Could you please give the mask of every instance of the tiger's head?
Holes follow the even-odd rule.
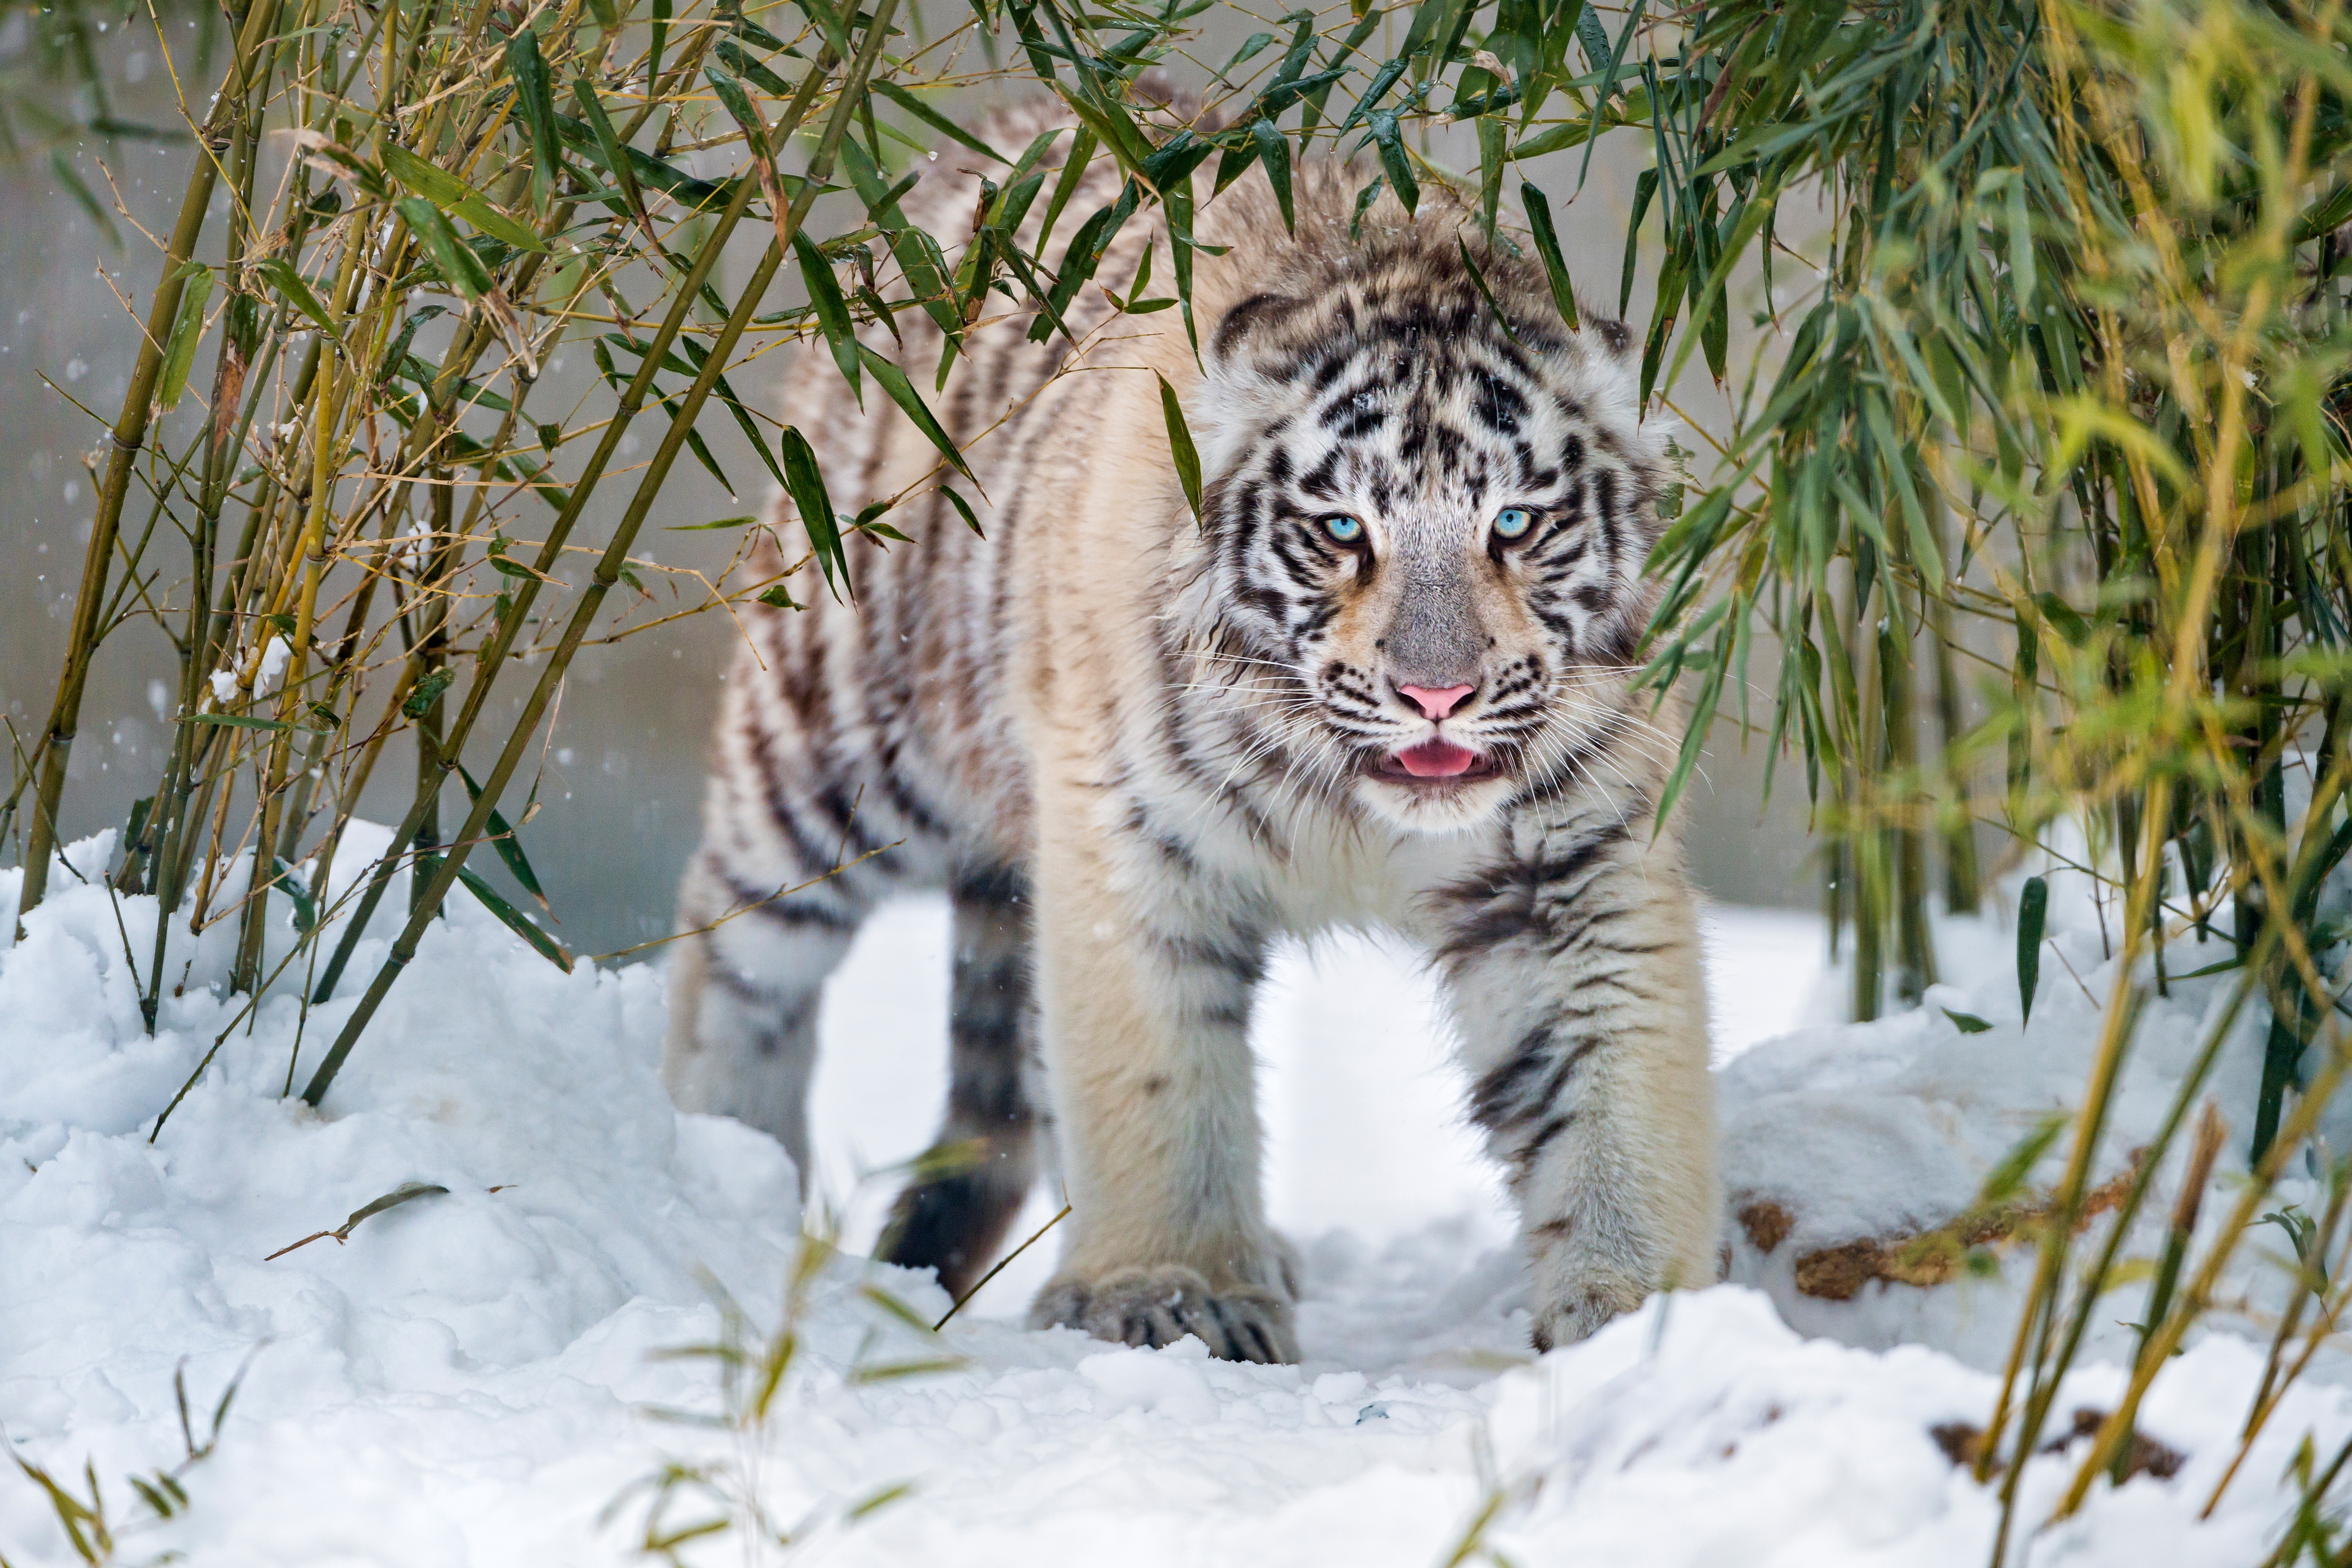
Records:
[[[1666,472],[1661,435],[1641,425],[1627,331],[1613,321],[1567,331],[1533,259],[1485,251],[1457,209],[1411,216],[1384,198],[1350,239],[1344,216],[1301,213],[1297,241],[1261,250],[1251,282],[1205,332],[1199,422],[1205,426],[1201,586],[1216,608],[1207,654],[1222,679],[1262,692],[1259,721],[1314,785],[1407,829],[1444,833],[1475,825],[1515,797],[1574,773],[1590,750],[1622,725],[1629,660],[1654,601],[1641,571],[1659,530],[1654,505]],[[1487,289],[1464,262],[1465,235]]]

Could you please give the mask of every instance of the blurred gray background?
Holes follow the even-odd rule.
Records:
[[[169,225],[185,178],[191,146],[89,136],[0,156],[0,710],[29,747],[47,712],[93,510],[89,461],[122,397],[160,250],[146,237]],[[724,614],[698,614],[579,657],[547,749],[541,811],[523,836],[568,942],[587,953],[616,951],[666,932],[674,881],[695,839],[707,736],[733,629]],[[1726,726],[1681,812],[1697,880],[1717,900],[1742,904],[1812,907],[1819,882],[1809,858],[1801,763],[1782,764],[1769,810],[1760,805],[1761,738],[1745,755]],[[173,671],[169,646],[151,626],[132,624],[111,637],[94,669],[61,823],[68,839],[123,821],[133,799],[153,792],[163,763]],[[1603,141],[1578,193],[1579,151],[1520,165],[1551,197],[1580,293],[1612,308],[1617,299],[1628,195],[1648,155],[1645,136],[1625,132]],[[715,575],[730,558],[734,533],[663,531],[763,509],[771,497],[765,471],[716,405],[701,423],[720,464],[743,490],[731,498],[695,463],[680,461],[638,552],[670,568]],[[113,16],[96,49],[114,117],[158,127],[181,123],[171,80],[146,11]],[[51,82],[58,116],[89,117],[86,92],[41,61],[20,14],[0,24],[0,69],[16,84]],[[531,405],[542,420],[572,406],[594,375],[583,348],[557,351]],[[368,816],[397,820],[413,789],[414,760],[386,754],[365,802]],[[1697,426],[1721,428],[1723,399],[1694,365],[1674,399]],[[628,490],[608,483],[579,536],[600,546]],[[480,731],[492,746],[528,684],[509,679]],[[219,66],[192,71],[194,24],[184,21],[190,47],[173,52],[192,95],[209,93]],[[648,577],[656,595],[683,610],[701,595],[691,576]],[[750,235],[727,259],[725,294],[751,268],[763,237]],[[120,197],[121,213],[96,216],[51,162],[51,150],[101,205]],[[774,380],[772,360],[731,378],[749,401]],[[1461,167],[1475,152],[1440,136],[1431,155]],[[527,537],[546,517],[517,510],[509,531]],[[1651,289],[1638,277],[1630,314],[1645,321]],[[633,439],[621,449],[625,468],[651,444]],[[583,452],[568,447],[556,465],[567,475]],[[158,556],[176,566],[185,553],[169,541]],[[1769,724],[1769,691],[1757,691],[1755,713]],[[1766,680],[1773,661],[1760,651],[1754,668]],[[158,591],[181,602],[168,572]],[[1198,52],[1222,61],[1232,43]]]

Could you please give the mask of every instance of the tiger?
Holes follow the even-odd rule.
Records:
[[[1249,1016],[1273,943],[1339,929],[1394,931],[1426,953],[1444,998],[1472,1120],[1516,1204],[1536,1350],[1573,1343],[1658,1290],[1714,1281],[1720,1217],[1707,1020],[1693,898],[1673,833],[1654,823],[1671,750],[1635,656],[1658,593],[1643,573],[1673,472],[1664,433],[1643,420],[1629,331],[1584,306],[1570,328],[1544,268],[1434,184],[1410,212],[1389,186],[1362,205],[1363,170],[1336,158],[1298,161],[1288,211],[1261,170],[1194,203],[1189,309],[1145,309],[1133,293],[1171,272],[1169,220],[1138,214],[1108,243],[1092,285],[1036,342],[1037,302],[1005,287],[970,324],[933,409],[971,469],[969,482],[868,382],[861,406],[822,349],[792,351],[779,417],[805,435],[844,518],[887,500],[890,527],[845,536],[843,582],[750,613],[725,681],[699,842],[680,889],[663,1074],[681,1108],[733,1116],[775,1135],[804,1173],[821,986],[879,902],[943,889],[952,914],[949,1093],[935,1147],[897,1197],[876,1254],[964,1297],[996,1257],[1042,1170],[1066,1196],[1058,1258],[1027,1320],[1139,1347],[1197,1337],[1219,1358],[1297,1362],[1300,1260],[1265,1215]],[[929,167],[901,213],[935,237],[973,232],[984,168]],[[1078,220],[1118,198],[1121,177],[1107,158],[1085,172],[1046,240],[1033,211],[1020,237],[1043,260],[1061,256]],[[922,310],[858,329],[876,353],[928,370],[943,344]],[[769,575],[807,560],[808,530],[784,500],[753,565]],[[1063,122],[1019,110],[990,122],[992,146],[1019,145]],[[1198,462],[1196,516],[1177,444]]]

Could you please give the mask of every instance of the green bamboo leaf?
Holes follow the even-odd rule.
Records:
[[[643,196],[636,179],[635,168],[625,151],[604,109],[590,82],[583,77],[573,82],[574,100],[580,104],[598,152],[598,160],[614,178],[630,216],[643,226],[648,226]]]
[[[1988,1208],[2008,1202],[2024,1189],[2032,1171],[2067,1126],[2070,1119],[2063,1111],[2051,1111],[2042,1116],[2003,1156],[1988,1173],[1978,1199],[1979,1205]]]
[[[1075,134],[1071,150],[1063,165],[1042,221],[1039,247],[1041,257],[1062,213],[1081,182],[1099,145],[1092,132],[1082,127]]]
[[[1349,230],[1350,244],[1360,243],[1362,219],[1378,200],[1386,184],[1386,175],[1376,175],[1358,194],[1354,201]]]
[[[1274,189],[1286,231],[1296,232],[1289,148],[1286,139],[1270,119],[1262,117],[1252,122],[1249,129],[1261,163]]]
[[[888,237],[891,250],[905,276],[908,290],[952,343],[961,342],[962,321],[950,297],[950,272],[931,237],[908,224],[897,203],[906,185],[885,187],[880,169],[855,137],[846,137],[840,144],[841,160],[869,215]]]
[[[288,302],[331,337],[340,341],[341,333],[332,317],[293,266],[285,258],[273,256],[254,263],[253,269],[266,279]]]
[[[1469,250],[1465,240],[1457,234],[1457,244],[1462,260],[1475,288],[1496,321],[1501,328],[1507,338],[1515,342],[1518,342],[1517,333],[1497,302],[1482,270]]]
[[[1379,110],[1370,116],[1370,133],[1383,171],[1398,198],[1410,214],[1417,211],[1419,188],[1402,140],[1400,117],[1395,111]]]
[[[527,26],[515,32],[505,49],[506,65],[517,86],[517,105],[527,125],[532,148],[530,176],[533,209],[544,213],[551,198],[556,174],[561,169],[561,142],[555,127],[555,112],[549,72],[536,33]]]
[[[2040,957],[2047,913],[2048,893],[2046,879],[2037,876],[2025,881],[2020,896],[2016,956],[2018,980],[2022,1017],[2029,1021],[2038,985]]]
[[[1155,373],[1160,387],[1165,426],[1175,468],[1186,500],[1197,521],[1201,521],[1202,498],[1202,474],[1198,456],[1177,394],[1165,377]]]
[[[821,331],[824,335],[835,363],[863,409],[863,391],[858,344],[855,325],[831,265],[803,229],[793,233],[793,249]]]
[[[859,354],[878,383],[948,462],[975,486],[979,483],[950,437],[897,365],[861,343],[858,347]]]
[[[1227,79],[1234,68],[1255,56],[1276,41],[1276,35],[1269,32],[1259,32],[1251,35],[1224,66],[1213,74],[1220,80]]]
[[[621,145],[619,164],[607,164],[607,155],[593,129],[587,122],[559,115],[556,120],[557,130],[565,142],[620,179],[617,169],[627,168],[640,184],[667,195],[692,210],[706,211],[724,206],[731,195],[731,182],[720,184],[700,180],[632,146]]]
[[[537,952],[568,973],[572,972],[575,961],[561,944],[505,900],[469,867],[459,867],[458,880],[494,915]],[[437,863],[439,856],[428,858]]]
[[[1492,247],[1496,239],[1503,172],[1507,157],[1508,128],[1503,121],[1483,116],[1475,122],[1480,152],[1479,216],[1481,226]]]
[[[403,714],[412,719],[423,719],[456,679],[455,673],[445,668],[432,670],[418,681],[402,706]]]
[[[341,1232],[345,1237],[363,1221],[395,1207],[424,1197],[446,1194],[449,1189],[437,1184],[409,1183],[373,1201],[349,1215]]]
[[[876,79],[869,83],[871,89],[954,142],[998,163],[1007,164],[1011,162],[983,142],[922,101],[911,92],[895,83]]]
[[[1402,57],[1385,62],[1376,70],[1370,83],[1345,121],[1334,131],[1335,137],[1343,136],[1367,119],[1388,91],[1408,68],[1409,61]]]
[[[1554,124],[1533,136],[1523,139],[1513,146],[1511,156],[1514,162],[1524,161],[1580,145],[1591,134],[1591,128],[1586,121],[1575,121]]]
[[[518,883],[545,909],[549,908],[547,899],[512,827],[494,806],[488,816],[487,824],[493,847]],[[457,769],[471,801],[479,804],[482,791],[478,784],[460,763]]]
[[[754,161],[765,165],[770,157],[763,118],[755,111],[740,82],[732,75],[717,65],[705,66],[704,75],[730,116],[742,131],[749,150]]]
[[[773,96],[780,98],[789,98],[793,90],[791,85],[762,62],[730,40],[721,39],[713,51],[728,69]]]
[[[2089,640],[2092,631],[2090,624],[2054,593],[2044,592],[2033,595],[2032,602],[2044,623],[2071,647],[2081,647]]]
[[[778,440],[787,488],[830,590],[837,598],[855,595],[845,556],[829,496],[813,450],[797,428],[787,426]]]
[[[307,886],[283,858],[273,857],[273,887],[287,895],[293,904],[293,919],[297,931],[306,934],[317,925],[317,910]]]
[[[435,305],[422,308],[408,316],[383,352],[379,363],[378,382],[383,384],[403,372],[406,365],[414,362],[408,352],[419,329],[433,318],[446,313],[446,307]]]
[[[247,729],[272,731],[311,732],[306,728],[289,721],[249,715],[217,713],[199,713],[181,719],[180,723]]]
[[[168,339],[153,400],[158,408],[168,411],[175,407],[182,398],[205,328],[205,312],[215,283],[211,268],[193,262],[183,268],[186,274],[179,310]]]
[[[441,211],[429,201],[417,197],[402,198],[397,205],[441,279],[469,302],[477,302],[491,290],[493,283],[479,257],[461,241]]]
[[[462,180],[395,144],[384,149],[384,168],[404,184],[436,206],[465,217],[475,227],[519,249],[546,254],[548,247],[528,227],[499,211],[484,195]]]
[[[1993,1026],[1990,1023],[1976,1016],[1945,1007],[1944,1013],[1963,1033],[1971,1035],[1989,1032]]]
[[[772,475],[779,484],[782,484],[782,474],[751,414],[722,374],[713,378],[712,388]],[[682,335],[675,341],[693,363],[698,375],[707,363],[710,351],[691,335]]]
[[[739,493],[717,461],[698,429],[689,424],[685,426],[685,439],[688,449],[699,463],[731,498]],[[676,399],[663,398],[662,405],[675,425],[684,421],[683,406]]]
[[[1643,171],[1636,176],[1630,215],[1626,222],[1624,255],[1621,277],[1620,318],[1628,311],[1635,270],[1640,226],[1658,187],[1658,171],[1654,168]]]
[[[1580,331],[1580,320],[1570,279],[1561,252],[1549,203],[1542,190],[1524,179],[1521,187],[1522,204],[1533,240],[1544,266],[1557,309],[1563,321],[1571,331]]]
[[[973,533],[984,539],[984,531],[971,507],[961,495],[950,488],[942,486],[940,490]]]
[[[951,1356],[911,1359],[853,1367],[844,1381],[853,1385],[863,1385],[919,1376],[935,1375],[961,1370],[970,1363],[963,1358]],[[866,1505],[866,1512],[888,1500],[887,1497]]]

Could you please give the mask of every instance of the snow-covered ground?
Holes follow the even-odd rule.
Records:
[[[0,1422],[12,1451],[81,1490],[97,1477],[126,1562],[177,1552],[193,1564],[564,1564],[626,1562],[646,1527],[646,1480],[671,1462],[734,1467],[784,1524],[811,1521],[796,1552],[834,1563],[1442,1563],[1496,1486],[1507,1496],[1486,1539],[1517,1563],[1981,1563],[1997,1506],[1937,1446],[1933,1427],[1985,1420],[2023,1270],[1928,1289],[1870,1280],[1843,1301],[1798,1289],[1799,1258],[1942,1223],[2040,1111],[2073,1101],[2087,1058],[2102,960],[2095,910],[2062,882],[2030,1032],[1998,920],[1946,922],[1936,1006],[1871,1026],[1832,1026],[1818,925],[1801,916],[1717,909],[1708,920],[1729,1188],[1732,1284],[1675,1295],[1582,1344],[1532,1360],[1504,1206],[1458,1116],[1432,994],[1412,953],[1358,938],[1283,954],[1259,1005],[1273,1208],[1308,1261],[1301,1367],[1244,1367],[1016,1327],[1052,1238],[1011,1267],[932,1344],[860,1291],[878,1285],[928,1319],[948,1305],[929,1279],[836,1259],[794,1319],[802,1349],[762,1436],[743,1441],[652,1413],[721,1408],[711,1363],[664,1354],[718,1336],[723,1289],[760,1329],[774,1324],[796,1247],[792,1168],[763,1137],[670,1108],[655,1074],[663,1000],[652,970],[560,974],[467,901],[435,930],[319,1114],[279,1094],[316,1062],[350,1003],[302,1011],[297,989],[268,998],[152,1143],[154,1117],[238,1010],[206,986],[226,971],[227,928],[171,959],[186,979],[149,1038],[125,955],[149,952],[154,908],[59,874],[22,944],[0,951]],[[2032,1563],[2252,1563],[2284,1517],[2283,1473],[2305,1431],[2327,1451],[2352,1431],[2352,1401],[2330,1381],[2297,1387],[2210,1521],[2197,1516],[2233,1449],[2263,1352],[2223,1323],[2168,1367],[2141,1426],[2182,1458],[2171,1478],[2140,1475],[2029,1542]],[[943,911],[910,903],[875,922],[827,1001],[815,1187],[845,1202],[854,1246],[887,1194],[857,1175],[919,1149],[938,1110],[945,1000]],[[2219,994],[2203,980],[2151,1004],[2099,1175],[2123,1168]],[[212,1453],[178,1477],[189,1502],[158,1523],[125,1482],[184,1464],[173,1373],[182,1368],[200,1441],[222,1388],[250,1363]],[[0,1555],[24,1565],[77,1560],[32,1482],[0,1477]],[[2119,1331],[2106,1330],[2057,1408],[2112,1407]],[[2021,1518],[2037,1525],[2072,1473],[2082,1445],[2030,1462]],[[271,1258],[379,1196],[418,1181],[446,1188]],[[2237,1043],[2214,1088],[2225,1110],[2252,1104],[2252,1046]],[[899,1378],[859,1371],[945,1353],[958,1365]],[[912,1489],[852,1522],[844,1509],[899,1482]],[[2231,1287],[2256,1299],[2275,1281],[2257,1258]],[[2126,1287],[2103,1318],[2135,1318],[2142,1287]],[[109,846],[92,840],[71,857],[94,875]],[[737,1545],[703,1542],[701,1562],[740,1561]],[[1993,1026],[1964,1034],[1946,1008]]]

